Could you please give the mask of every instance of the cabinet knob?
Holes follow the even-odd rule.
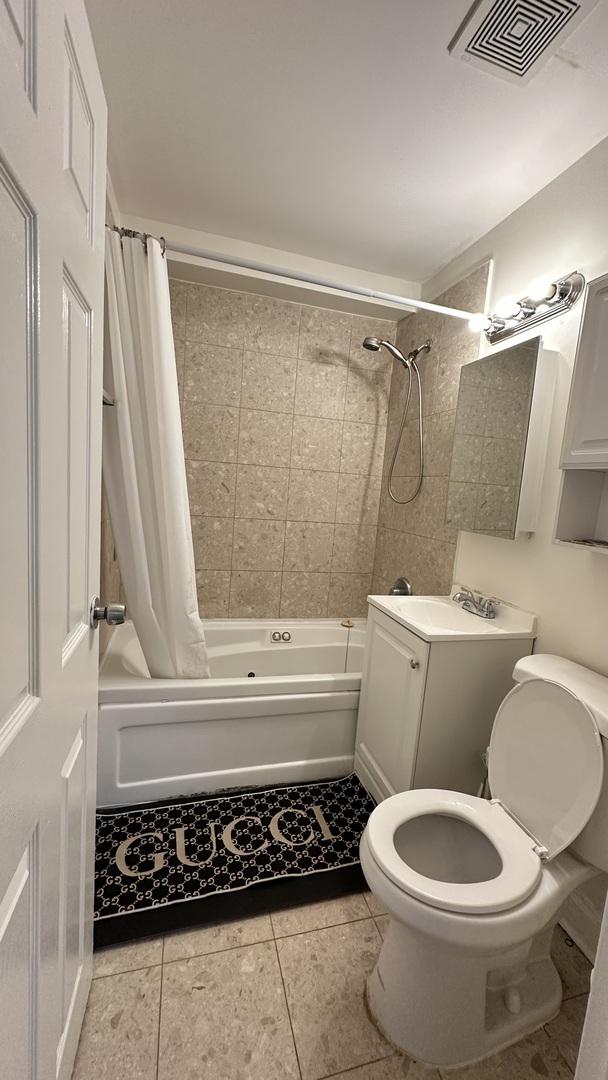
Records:
[[[410,658],[410,666],[412,669],[416,669],[420,666],[418,660],[412,658],[411,660]]]

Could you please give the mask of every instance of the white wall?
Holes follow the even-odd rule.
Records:
[[[509,541],[460,532],[453,578],[536,612],[540,621],[536,650],[558,653],[608,675],[608,556],[558,545],[552,541],[559,492],[560,472],[558,464],[582,308],[581,302],[568,315],[541,328],[546,346],[561,353],[537,533],[529,540]],[[521,296],[535,278],[546,275],[550,277],[578,269],[589,279],[608,272],[608,138],[424,285],[424,296],[436,295],[488,256],[494,260],[487,311],[503,296]],[[484,341],[483,353],[491,351]]]
[[[453,579],[531,610],[537,613],[540,627],[535,650],[560,654],[608,675],[608,556],[556,544],[552,539],[559,495],[560,473],[558,465],[582,309],[582,302],[568,315],[541,328],[545,345],[561,353],[541,501],[538,532],[529,540],[506,541],[464,532],[459,535]],[[489,256],[494,260],[486,310],[491,311],[498,298],[523,295],[534,279],[581,270],[588,280],[608,272],[608,138],[424,285],[423,296],[435,296]],[[602,877],[581,890],[569,900],[560,920],[590,958],[594,957],[606,888]],[[483,338],[482,353],[492,351]]]

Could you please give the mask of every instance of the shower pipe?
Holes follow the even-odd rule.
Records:
[[[422,392],[420,371],[416,362],[416,356],[420,350],[416,349],[414,355],[407,356],[409,363],[407,367],[409,377],[407,394],[400,425],[398,437],[394,448],[387,481],[387,487],[389,495],[393,502],[402,505],[406,505],[413,501],[419,493],[422,486],[424,471],[423,434],[422,398]],[[408,498],[401,499],[396,496],[393,485],[393,477],[396,461],[404,430],[412,392],[412,372],[414,372],[417,380],[418,409],[419,449],[419,472],[415,488]],[[420,347],[422,349],[430,349],[430,343]]]
[[[256,260],[246,260],[242,258],[172,242],[158,238],[164,253],[176,253],[207,260],[219,264],[252,271],[273,277],[297,281],[333,291],[385,301],[406,309],[426,310],[467,321],[479,316],[479,314],[437,304],[423,300],[410,298],[357,285],[339,283],[327,278],[314,276],[303,272],[263,263]],[[116,226],[106,226],[125,236],[141,238],[144,243],[151,234],[143,233]]]

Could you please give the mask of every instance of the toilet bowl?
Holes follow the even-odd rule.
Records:
[[[421,789],[397,793],[374,809],[361,841],[361,865],[369,886],[391,916],[379,957],[367,985],[369,1009],[388,1039],[411,1056],[435,1066],[460,1066],[472,1063],[529,1034],[557,1014],[561,1003],[561,981],[550,956],[551,938],[562,905],[576,887],[608,866],[608,796],[604,764],[608,737],[608,680],[566,660],[548,656],[531,656],[519,661],[514,670],[515,686],[504,699],[495,718],[489,752],[491,801],[447,790]]]

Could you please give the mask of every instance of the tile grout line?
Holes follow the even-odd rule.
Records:
[[[261,468],[269,468],[300,472],[314,472],[340,475],[344,474],[362,476],[382,476],[380,472],[372,473],[349,470],[329,469],[324,469],[317,467],[303,467],[287,465],[279,465],[266,463],[198,457],[188,454],[187,460],[201,463],[215,465],[220,464]],[[365,426],[373,429],[385,426],[365,422]],[[270,413],[271,416],[285,416],[290,415],[285,413]],[[221,406],[206,406],[210,408],[224,408]],[[316,417],[307,417],[311,419],[325,419]],[[364,423],[358,421],[355,423]]]
[[[230,945],[200,953],[195,953],[174,957],[169,960],[163,958],[162,964],[156,964],[144,965],[138,968],[130,968],[120,972],[115,972],[104,976],[100,976],[96,978],[108,978],[120,974],[127,974],[133,971],[147,970],[147,969],[204,957],[232,951],[241,948],[247,948],[254,945],[263,944],[275,941],[281,941],[311,933],[367,921],[372,921],[383,916],[366,915],[347,920],[314,927],[287,934],[277,934],[272,923],[271,913],[268,913],[271,923],[272,937],[265,937],[255,941]],[[183,933],[189,933],[185,929]]]
[[[550,1042],[555,1048],[559,1057],[571,1074],[574,1076],[574,1072],[562,1051],[558,1040],[548,1029],[549,1024],[554,1021],[549,1021],[542,1026],[542,1030],[546,1035]],[[574,994],[567,998],[562,997],[559,1016],[566,1002],[573,1001],[584,997],[588,999],[590,990],[586,990],[576,994]],[[578,1051],[580,1051],[580,1037],[576,1054],[578,1060]]]
[[[164,961],[161,967],[161,975],[159,999],[158,1020],[157,1045],[156,1050],[156,1080],[159,1080],[160,1060],[161,1027],[162,1013],[163,990],[164,980]],[[162,954],[164,958],[164,934],[163,937],[163,945]]]
[[[229,409],[247,412],[264,413],[276,416],[292,416],[307,419],[319,419],[338,424],[346,423],[363,425],[369,427],[387,427],[387,420],[381,421],[356,418],[328,416],[320,414],[297,411],[295,407],[288,409],[271,409],[267,407],[263,407],[248,405],[237,405],[233,403],[206,401],[192,401],[192,405],[202,408],[215,409]],[[441,413],[429,414],[428,420],[433,415],[447,415],[456,411],[452,409]],[[507,437],[497,436],[496,438],[509,438]],[[185,344],[183,341],[177,344]],[[343,370],[347,370],[345,365]]]
[[[285,505],[286,514],[284,526],[283,547],[283,552],[281,566],[281,577],[279,585],[278,612],[278,617],[281,618],[281,608],[283,600],[283,581],[285,558],[286,526],[291,489],[291,464],[293,449],[293,445],[295,421],[295,403],[297,391],[298,367],[296,367],[296,384],[294,390],[294,422],[292,422],[288,463],[289,474],[287,486],[286,507]],[[298,355],[300,347],[301,313],[300,308],[300,318],[298,330]]]
[[[335,572],[333,565],[334,561],[336,541],[336,525],[339,524],[338,520],[338,506],[340,495],[344,441],[344,433],[346,421],[346,407],[348,395],[348,386],[350,374],[352,345],[353,341],[354,323],[351,316],[350,325],[348,356],[346,368],[346,378],[344,390],[344,401],[342,422],[338,460],[338,477],[336,497],[336,504],[334,510],[334,524],[332,540],[332,548],[329,561],[330,574]],[[327,602],[327,611],[329,611],[330,594],[331,586],[331,576],[330,578]]]
[[[384,942],[384,935],[378,924],[379,920],[388,917],[383,915],[381,916],[375,916],[373,919],[377,930],[380,936],[381,941]]]
[[[283,934],[277,935],[273,928],[275,941],[282,941],[293,937],[297,937],[312,933],[316,933],[324,930],[336,928],[342,926],[347,926],[366,921],[374,921],[374,917],[370,915],[366,915],[336,923],[332,923],[304,930],[298,931],[288,934]]]
[[[98,979],[110,978],[115,976],[186,961],[231,951],[241,948],[247,948],[253,945],[263,944],[275,941],[282,941],[292,937],[298,937],[306,934],[367,921],[373,921],[377,918],[384,917],[384,913],[377,915],[368,914],[354,918],[317,926],[287,934],[277,934],[272,920],[272,911],[252,918],[262,917],[267,913],[270,920],[272,931],[272,936],[262,938],[257,941],[230,945],[200,953],[196,953],[165,959],[164,945],[167,934],[163,934],[163,942],[162,961],[154,964],[145,964],[135,968],[129,968],[94,977]],[[177,930],[176,934],[192,932],[189,929]]]
[[[370,917],[375,918],[381,917],[386,915],[390,915],[388,911],[372,912],[366,893],[363,893],[363,895],[369,911],[370,911]],[[370,891],[370,895],[374,895]]]
[[[400,535],[415,536],[421,539],[425,539],[447,544],[453,547],[456,546],[456,541],[447,540],[441,539],[435,536],[430,536],[426,534],[418,533],[413,532],[411,529],[405,530],[395,528],[391,526],[382,525],[380,527],[391,533],[396,533]]]
[[[571,1076],[574,1076],[574,1071],[571,1067],[569,1063],[566,1059],[557,1043],[554,1043],[552,1039],[548,1036],[553,1046],[554,1045],[557,1052],[558,1058],[564,1065],[568,1071]],[[579,1042],[579,1050],[580,1048],[580,1040]],[[578,1051],[577,1053],[577,1060],[578,1058]]]
[[[274,939],[274,945],[284,998],[292,1039],[296,1061],[296,1065],[299,1073],[300,1080],[303,1080],[303,1076],[293,1024],[285,982],[280,959],[280,956],[276,939]]]
[[[235,485],[234,513],[232,519],[232,537],[230,561],[230,572],[228,592],[228,618],[232,617],[231,609],[232,603],[232,591],[233,575],[234,571],[232,566],[234,553],[234,523],[236,515],[236,493],[237,493],[240,451],[241,423],[243,410],[239,407],[238,422],[238,429],[236,442]],[[242,374],[242,379],[244,372],[244,365],[243,363]],[[241,397],[242,395],[242,381],[241,379]]]
[[[110,978],[142,971],[150,970],[158,967],[162,967],[162,961],[157,963],[147,964],[132,968],[127,968],[100,975],[93,975],[92,981],[99,981]]]
[[[367,1069],[369,1065],[374,1065],[385,1061],[389,1061],[394,1058],[399,1059],[403,1061],[407,1061],[407,1056],[396,1050],[391,1046],[391,1053],[382,1057],[372,1059],[372,1060],[352,1066],[338,1072],[333,1072],[317,1078],[317,1080],[332,1080],[332,1078],[340,1078],[356,1072],[361,1069]]]

